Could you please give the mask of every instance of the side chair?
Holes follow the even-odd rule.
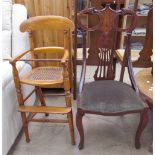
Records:
[[[74,29],[74,23],[66,17],[49,15],[50,16],[40,16],[32,17],[25,21],[20,25],[20,32],[29,32],[29,41],[30,49],[15,57],[10,60],[11,65],[12,65],[14,81],[19,105],[18,105],[17,109],[21,114],[24,132],[26,137],[26,142],[30,141],[28,129],[28,121],[37,122],[41,122],[64,123],[68,123],[69,127],[71,140],[71,144],[75,145],[74,134],[73,120],[72,111],[72,101],[70,89],[69,72],[68,73],[69,67],[69,55],[71,52],[71,33]],[[46,47],[40,47],[34,48],[34,39],[32,33],[39,30],[39,31],[46,30],[53,30],[63,34],[64,43],[63,47],[52,46]],[[41,88],[48,88],[50,87],[59,87],[64,88],[64,93],[60,94],[50,94],[53,95],[58,95],[65,96],[66,106],[59,107],[57,106],[46,106],[46,101],[45,103],[44,95]],[[25,75],[21,77],[19,75],[16,66],[17,61],[22,61],[31,62],[32,70]],[[43,113],[47,116],[50,114],[66,114],[67,118],[65,119],[35,118],[36,113]],[[25,105],[24,103],[35,91],[40,101],[41,105],[37,105],[31,106]],[[25,84],[34,86],[34,90],[26,97],[24,98],[22,93],[21,84]],[[61,55],[61,59],[49,59],[47,58],[43,59],[39,59],[38,56],[40,54],[51,54],[49,53]],[[25,55],[29,53],[31,54],[31,59],[25,59]],[[50,65],[49,62],[55,62],[57,65]],[[39,65],[40,62],[44,62],[44,66]],[[28,118],[26,117],[26,113],[30,114]]]
[[[76,123],[80,138],[78,149],[83,149],[84,145],[84,133],[83,124],[82,120],[84,115],[91,114],[95,115],[112,116],[122,116],[128,114],[133,114],[137,113],[140,114],[140,120],[139,125],[136,132],[135,139],[135,146],[137,149],[140,148],[140,139],[142,132],[146,126],[148,122],[148,112],[149,108],[141,99],[139,95],[139,91],[136,85],[133,72],[131,60],[131,55],[130,42],[132,31],[136,26],[137,16],[134,11],[127,9],[121,9],[115,10],[111,8],[110,4],[107,4],[99,9],[95,8],[89,8],[84,10],[79,13],[78,18],[78,25],[83,33],[83,61],[81,75],[79,85],[79,89],[77,102],[77,106]],[[126,32],[127,36],[126,40],[125,54],[124,54],[126,62],[131,83],[131,85],[115,80],[115,70],[113,64],[116,48],[114,45],[116,37],[117,32]],[[93,31],[97,33],[99,37],[94,40],[96,46],[92,54],[88,52],[88,57],[93,56],[98,61],[95,61],[96,67],[93,78],[94,78],[94,81],[85,84],[86,66],[90,63],[87,63],[86,54],[86,35],[88,31]],[[128,28],[124,28],[118,27],[118,22],[119,16],[124,16],[126,15],[132,16],[133,20],[131,24]],[[92,27],[82,24],[81,20],[83,15],[87,16],[94,15],[98,17],[98,22],[96,26],[95,23]]]

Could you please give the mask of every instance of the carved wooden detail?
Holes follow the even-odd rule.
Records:
[[[97,80],[110,79],[114,79],[113,66],[113,65],[110,60],[111,60],[110,56],[111,57],[112,50],[107,48],[99,48],[99,56],[100,62],[99,60],[99,65],[98,65],[94,75],[94,79]]]
[[[94,39],[93,44],[88,51],[89,55],[88,54],[87,64],[92,65],[97,65],[97,68],[95,72],[94,78],[95,80],[110,79],[114,79],[114,75],[113,62],[113,58],[115,50],[115,44],[117,36],[117,32],[127,31],[128,32],[132,30],[136,20],[135,20],[129,28],[123,29],[118,27],[118,23],[119,15],[134,15],[134,12],[127,10],[123,9],[118,11],[111,8],[109,4],[108,3],[105,7],[99,10],[95,8],[91,8],[81,11],[78,17],[78,24],[82,31],[93,31],[97,35],[99,36]],[[97,16],[98,20],[97,24],[91,27],[88,25],[83,25],[81,22],[81,18],[82,14],[93,15]],[[90,51],[91,48],[91,53]]]
[[[90,47],[88,51],[88,54],[91,56],[88,56],[88,59],[87,64],[92,65],[96,65],[96,61],[98,61],[94,55],[94,53],[98,53],[98,50],[96,48],[96,40],[100,34],[100,32],[98,32],[92,31],[94,32],[90,32]],[[125,1],[123,0],[114,0],[116,1],[112,0],[91,0],[91,6],[97,8],[97,9],[101,9],[103,7],[107,4],[109,3],[113,9],[117,10],[118,9],[124,7]],[[89,15],[88,18],[88,24],[91,26],[98,23],[98,18],[95,16]],[[115,37],[117,38],[115,42],[115,46],[119,47],[119,43],[121,35],[118,31]],[[109,14],[105,14],[107,15],[106,20],[107,20],[106,25],[103,24],[103,27],[110,27],[110,21],[108,22],[109,19],[111,19],[108,15]],[[121,25],[122,21],[122,17],[119,17],[118,21],[117,22],[118,25]]]

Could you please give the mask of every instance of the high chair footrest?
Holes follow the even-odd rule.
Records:
[[[50,106],[18,106],[17,109],[19,112],[25,112],[40,113],[46,113],[61,114],[66,114],[70,112],[71,111],[71,107],[56,107],[52,106],[54,107]]]

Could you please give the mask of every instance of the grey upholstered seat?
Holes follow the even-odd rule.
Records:
[[[130,86],[124,83],[116,81],[109,80],[105,80],[103,81],[97,81],[89,83],[84,85],[84,89],[83,89],[80,103],[80,107],[84,110],[86,110],[100,112],[106,113],[111,112],[115,113],[116,112],[121,112],[133,110],[139,110],[144,108],[142,101],[140,98]]]

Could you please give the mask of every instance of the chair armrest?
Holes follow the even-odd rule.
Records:
[[[67,61],[69,57],[69,52],[66,48],[63,56],[61,60],[61,63],[65,63]]]
[[[10,59],[10,62],[11,64],[17,61],[25,55],[31,51],[32,50],[29,50],[25,51],[22,53]]]
[[[64,54],[62,58],[63,59],[20,59],[32,50],[28,50],[26,51],[25,51],[22,53],[10,59],[11,60],[7,59],[11,62],[9,63],[13,63],[17,61],[61,61],[59,62],[64,63],[68,60],[69,54],[68,50],[65,50]]]

